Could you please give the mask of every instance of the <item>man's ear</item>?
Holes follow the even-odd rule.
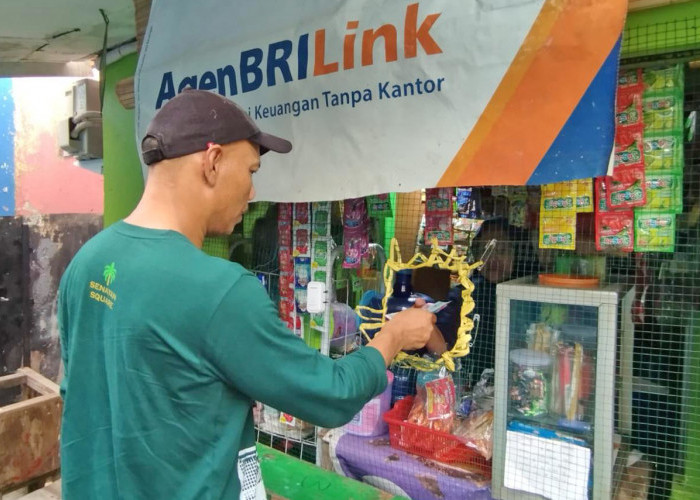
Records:
[[[218,177],[219,171],[219,163],[222,159],[223,153],[221,146],[217,144],[212,144],[204,152],[202,163],[202,172],[206,183],[210,186],[214,186]]]

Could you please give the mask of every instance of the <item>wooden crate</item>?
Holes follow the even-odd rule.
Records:
[[[0,377],[0,390],[19,386],[21,391],[20,400],[0,407],[0,494],[18,487],[44,478],[58,471],[60,467],[59,450],[59,438],[62,409],[62,402],[57,384],[28,368],[21,368],[14,374]]]

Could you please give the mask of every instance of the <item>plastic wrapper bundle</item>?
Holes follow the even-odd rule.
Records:
[[[412,407],[407,419],[408,422],[427,427],[433,430],[450,433],[454,425],[456,396],[454,383],[452,377],[443,366],[437,371],[420,373],[417,383],[417,393]]]

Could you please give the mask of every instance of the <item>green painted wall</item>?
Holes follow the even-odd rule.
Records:
[[[105,91],[103,111],[104,187],[104,223],[105,227],[127,216],[137,204],[143,191],[143,179],[135,141],[134,110],[126,110],[118,100],[115,90],[116,84],[124,78],[134,75],[137,62],[137,54],[131,54],[107,66],[105,73]]]
[[[699,23],[696,17],[700,17],[700,1],[695,0],[662,7],[632,12],[628,16],[623,36],[622,57],[628,57],[650,55],[672,51],[700,48],[700,30],[696,29]]]

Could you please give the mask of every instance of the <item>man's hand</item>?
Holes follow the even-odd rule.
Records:
[[[383,327],[367,345],[378,349],[388,366],[399,351],[406,350],[412,350],[419,349],[425,346],[434,334],[436,318],[434,314],[422,309],[425,304],[424,300],[418,299],[413,308],[407,309],[394,315],[391,320],[385,323]]]

